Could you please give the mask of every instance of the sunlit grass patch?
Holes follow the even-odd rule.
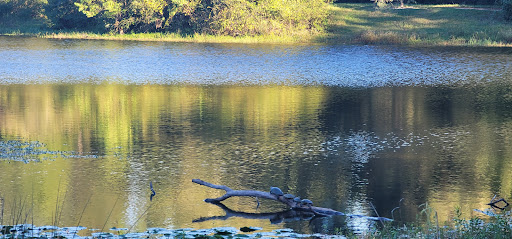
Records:
[[[291,35],[268,35],[246,36],[238,36],[238,37],[222,35],[216,35],[200,34],[198,33],[190,35],[184,35],[177,33],[142,33],[118,34],[101,34],[82,32],[59,32],[55,33],[48,33],[40,35],[45,38],[66,39],[93,39],[116,40],[126,40],[149,41],[185,42],[210,43],[303,43],[311,41],[312,36],[306,33],[302,34],[298,33]]]
[[[455,4],[443,5],[407,5],[403,8],[392,8],[378,9],[372,4],[335,4],[330,7],[331,15],[327,29],[328,33],[322,36],[318,41],[359,43],[364,44],[401,44],[426,45],[486,46],[512,46],[512,39],[511,35],[512,25],[504,20],[501,12],[492,6],[468,6]]]
[[[405,43],[407,38],[406,36],[398,34],[398,33],[387,31],[383,32],[375,31],[365,31],[358,37],[360,38],[356,38],[356,41],[359,42],[366,44],[398,44]]]
[[[436,20],[419,17],[415,17],[410,19],[411,23],[411,25],[419,26],[423,26],[437,27],[441,25],[439,24],[445,24],[447,23],[446,20]]]

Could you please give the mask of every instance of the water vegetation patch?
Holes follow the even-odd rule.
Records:
[[[88,229],[82,226],[69,227],[45,226],[35,226],[31,224],[0,225],[0,237],[5,238],[200,238],[204,239],[209,238],[319,238],[426,238],[453,238],[457,239],[474,238],[493,238],[512,238],[512,216],[510,211],[502,212],[491,210],[479,211],[481,216],[476,216],[469,219],[462,218],[460,208],[456,208],[453,220],[442,225],[438,223],[436,211],[425,203],[416,223],[408,223],[399,225],[395,223],[374,224],[373,228],[360,234],[356,234],[348,230],[337,229],[334,235],[320,233],[308,234],[297,233],[291,229],[279,229],[263,232],[263,228],[249,227],[236,228],[232,227],[220,227],[205,229],[184,228],[178,229],[156,228],[149,228],[141,232],[131,232],[126,228],[111,228],[106,231],[100,231],[96,229]]]
[[[65,151],[51,150],[47,148],[46,144],[38,141],[34,141],[10,140],[5,141],[0,141],[0,160],[9,161],[18,161],[27,163],[32,162],[39,162],[42,160],[54,160],[58,158],[96,158],[99,156],[92,154],[80,154],[76,152],[70,151]]]
[[[232,227],[220,227],[205,229],[184,228],[180,229],[150,228],[143,232],[130,232],[125,228],[110,228],[108,232],[100,232],[94,229],[87,230],[87,228],[82,226],[72,227],[42,226],[35,226],[31,224],[20,224],[12,226],[0,225],[0,236],[3,238],[94,238],[171,238],[199,238],[203,239],[238,238],[330,238],[345,238],[344,236],[338,235],[327,235],[318,233],[314,234],[303,234],[295,232],[291,229],[278,229],[266,232],[261,232],[262,228],[252,227],[244,227],[239,229]],[[244,232],[243,228],[250,228],[251,232]]]

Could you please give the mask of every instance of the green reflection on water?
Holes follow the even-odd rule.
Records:
[[[220,208],[201,202],[205,198],[219,196],[221,192],[191,184],[191,179],[197,178],[238,189],[268,190],[269,186],[278,186],[285,191],[313,200],[316,205],[351,213],[371,215],[372,211],[366,202],[371,200],[383,216],[391,217],[390,212],[403,197],[402,220],[414,220],[421,204],[427,202],[437,210],[442,220],[449,220],[455,206],[462,205],[468,215],[475,208],[483,209],[494,193],[506,198],[512,196],[511,140],[512,132],[510,86],[492,85],[476,88],[384,87],[368,89],[355,89],[332,87],[268,86],[194,86],[91,84],[10,85],[0,87],[0,136],[2,140],[36,141],[43,143],[48,150],[65,152],[63,157],[30,164],[6,160],[1,162],[0,191],[7,209],[16,202],[23,202],[35,224],[50,224],[58,206],[64,210],[58,226],[76,226],[87,200],[91,197],[80,224],[89,228],[131,227],[141,217],[133,229],[143,230],[148,227],[184,227],[207,228],[215,226],[258,226],[269,230],[281,227],[291,227],[304,232],[331,230],[344,225],[364,227],[369,223],[335,218],[317,221],[310,225],[303,221],[271,225],[271,221],[234,218],[223,221],[191,222],[197,218],[225,214]],[[254,199],[231,199],[225,204],[232,209],[253,212],[266,212],[284,209],[279,205],[267,202],[257,209]],[[149,202],[149,181],[154,183],[157,196]],[[14,218],[8,209],[3,224]],[[77,156],[95,155],[99,157],[64,157],[71,154]]]

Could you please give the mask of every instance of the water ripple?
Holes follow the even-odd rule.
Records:
[[[131,84],[204,84],[223,85],[227,84],[260,85],[278,84],[291,85],[320,85],[354,87],[456,85],[484,83],[490,81],[503,81],[510,80],[512,76],[512,50],[496,48],[482,50],[478,48],[419,48],[371,46],[317,45],[264,45],[165,43],[102,41],[59,40],[24,38],[0,37],[0,84],[53,83],[90,83],[113,82]]]

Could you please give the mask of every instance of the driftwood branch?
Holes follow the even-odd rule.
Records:
[[[293,210],[297,210],[301,211],[310,212],[317,216],[326,216],[339,215],[351,217],[363,217],[371,220],[392,221],[392,220],[388,218],[378,217],[371,217],[359,215],[344,214],[344,213],[328,208],[324,208],[297,203],[290,199],[288,199],[283,196],[277,196],[268,192],[259,191],[255,190],[234,190],[224,185],[217,185],[198,179],[194,179],[191,181],[197,184],[216,189],[220,189],[225,191],[225,194],[217,198],[209,199],[211,198],[205,199],[205,202],[212,203],[218,203],[231,197],[239,196],[246,197],[250,197],[263,198],[280,202],[286,205]]]
[[[205,186],[216,189],[220,189],[226,191],[226,192],[223,196],[213,199],[207,199],[204,201],[209,202],[220,202],[234,196],[238,196],[255,197],[268,199],[272,200],[279,201],[278,197],[274,195],[267,192],[258,191],[252,190],[234,190],[226,186],[222,185],[217,185],[209,183],[199,179],[193,179],[192,182]]]

